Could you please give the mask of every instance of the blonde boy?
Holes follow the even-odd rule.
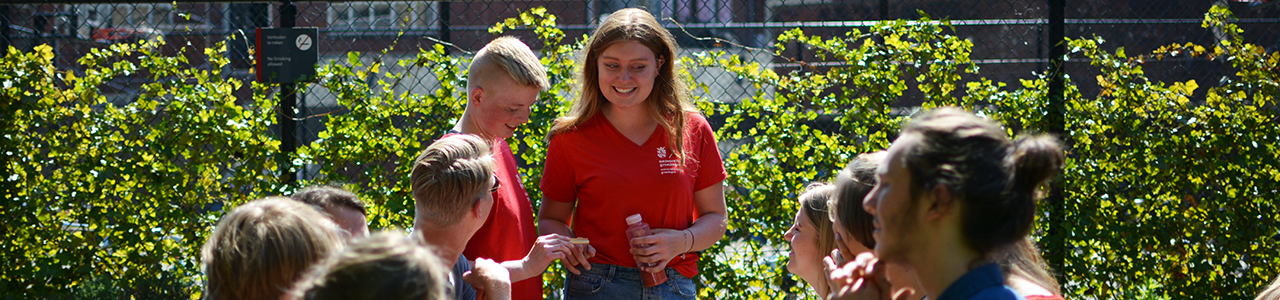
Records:
[[[534,226],[533,208],[521,181],[515,157],[505,139],[512,137],[518,127],[528,122],[532,105],[536,102],[540,92],[550,87],[545,70],[532,50],[518,39],[511,37],[499,37],[477,52],[468,70],[468,102],[461,118],[449,133],[478,136],[494,145],[495,172],[499,187],[492,193],[494,204],[491,214],[480,229],[473,236],[463,252],[468,258],[486,258],[501,262],[511,275],[514,299],[543,299],[541,274],[554,259],[560,258],[586,264],[587,255],[570,255],[582,251],[580,245],[577,252],[569,251],[572,246],[568,237],[554,234],[539,237]]]
[[[490,154],[490,144],[475,136],[462,134],[443,137],[432,144],[416,158],[410,176],[412,192],[416,208],[414,221],[415,233],[434,248],[437,255],[444,259],[456,258],[449,279],[453,289],[453,298],[466,300],[479,298],[510,299],[510,276],[507,270],[492,260],[481,258],[475,260],[474,270],[462,252],[468,241],[489,216],[494,203],[491,192],[495,187],[493,159]]]

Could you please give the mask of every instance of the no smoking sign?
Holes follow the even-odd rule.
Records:
[[[290,83],[311,81],[315,78],[318,55],[318,50],[315,46],[315,39],[318,35],[318,28],[257,28],[256,33],[256,58],[255,69],[258,81],[266,83]]]
[[[295,39],[295,43],[299,51],[308,51],[312,46],[312,37],[306,34],[302,34]]]

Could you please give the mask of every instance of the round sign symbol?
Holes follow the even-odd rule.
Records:
[[[312,46],[312,39],[308,34],[303,34],[298,36],[295,42],[296,45],[300,51],[305,51],[309,50]]]

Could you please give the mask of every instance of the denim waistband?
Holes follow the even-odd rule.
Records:
[[[640,280],[640,269],[609,264],[597,263],[591,263],[591,270],[585,271],[601,275],[603,277],[607,280],[612,280],[616,278],[623,278],[633,280]],[[676,276],[683,278],[684,276],[672,268],[668,267],[663,269],[669,278]],[[583,271],[580,267],[579,271]]]

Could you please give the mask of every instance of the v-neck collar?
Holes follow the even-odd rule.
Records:
[[[642,148],[654,142],[658,134],[660,126],[656,126],[643,143],[637,144],[617,129],[603,112],[597,114],[598,121],[604,123],[607,128],[618,138],[625,142],[627,144],[638,148]]]

